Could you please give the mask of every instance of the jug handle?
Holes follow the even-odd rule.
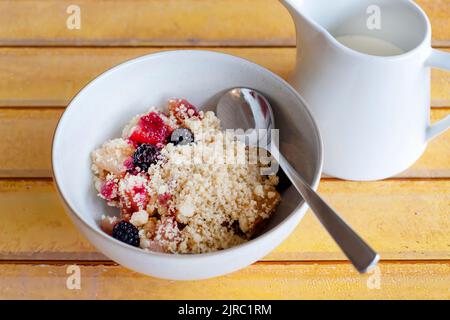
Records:
[[[442,69],[450,72],[450,53],[443,52],[438,50],[432,49],[429,57],[426,62],[426,66]],[[427,128],[426,138],[428,142],[443,133],[450,128],[450,115],[442,120],[432,125]]]

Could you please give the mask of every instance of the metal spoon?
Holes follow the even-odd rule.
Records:
[[[359,272],[363,273],[367,272],[379,262],[379,255],[355,233],[335,211],[312,189],[283,156],[275,145],[269,141],[264,141],[263,145],[267,146],[266,148],[278,162],[280,166],[284,171],[289,179],[312,210],[325,228]],[[217,106],[217,115],[224,129],[265,129],[269,131],[275,128],[273,112],[269,102],[262,94],[254,90],[245,88],[236,88],[231,90],[221,97]],[[263,139],[271,139],[269,132]],[[251,138],[245,140],[248,142]]]

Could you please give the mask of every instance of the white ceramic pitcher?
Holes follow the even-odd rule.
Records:
[[[413,164],[423,153],[429,141],[450,127],[450,117],[430,126],[430,66],[450,70],[450,54],[431,49],[431,28],[427,16],[413,1],[403,0],[281,0],[291,14],[296,24],[298,52],[297,63],[291,82],[307,101],[318,124],[324,141],[325,153],[324,173],[336,177],[351,180],[379,180],[399,174]],[[350,40],[351,45],[342,45]]]

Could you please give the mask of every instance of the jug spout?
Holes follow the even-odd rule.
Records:
[[[291,12],[295,12],[299,11],[298,7],[299,5],[298,1],[292,0],[280,0],[281,3]]]
[[[317,35],[317,33],[324,34],[322,35],[328,34],[328,31],[321,25],[320,16],[316,16],[318,9],[323,3],[318,5],[317,2],[323,2],[320,0],[279,0],[285,7],[289,12],[295,24],[297,31],[297,42],[300,42],[304,36],[308,34],[310,35],[312,34]]]
[[[311,18],[307,18],[307,15],[305,11],[305,7],[304,0],[280,0],[280,1],[286,8],[289,12],[293,19],[296,25],[301,22],[308,23],[312,22]]]

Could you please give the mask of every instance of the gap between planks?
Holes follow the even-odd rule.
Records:
[[[109,44],[105,43],[97,45],[91,44],[77,46],[77,45],[38,44],[32,44],[34,43],[16,45],[12,44],[0,45],[0,49],[73,49],[77,48],[82,49],[136,49],[140,48],[145,49],[157,49],[161,50],[165,49],[172,50],[185,50],[189,48],[203,50],[214,49],[214,50],[223,48],[226,49],[296,49],[297,45],[293,43],[289,44],[267,44],[255,42],[253,45],[251,41],[250,42],[239,44],[215,43],[210,43],[195,45],[190,45],[181,43],[172,45],[168,44],[168,45],[161,44],[157,45],[146,44],[136,45],[129,45]],[[450,50],[450,40],[447,41],[433,41],[432,48],[440,50]],[[0,43],[3,41],[0,38]]]
[[[90,266],[121,266],[112,260],[42,260],[38,259],[34,260],[29,260],[0,260],[0,265],[32,265],[61,266],[69,265]],[[348,260],[336,260],[263,260],[255,262],[250,266],[293,266],[300,265],[298,266],[319,265],[347,265],[352,266]],[[380,260],[379,264],[388,265],[400,265],[404,264],[415,265],[431,265],[450,264],[450,259],[434,259],[430,260]]]
[[[380,181],[374,181],[379,182],[385,181],[387,182],[391,181],[404,182],[414,182],[412,181],[421,182],[430,182],[445,181],[449,181],[450,177],[416,177],[399,176],[395,177],[388,178]],[[44,177],[0,177],[0,185],[2,181],[9,181],[13,183],[21,181],[26,182],[26,181],[33,182],[47,181],[48,182],[53,183],[53,177],[49,176]],[[358,181],[343,180],[341,179],[329,176],[323,175],[320,180],[324,182],[341,182],[358,183]],[[362,181],[362,183],[373,183],[370,181]]]
[[[80,7],[82,24],[80,30],[69,30],[66,25],[67,14],[65,9],[74,2],[70,0],[51,0],[27,1],[3,0],[0,4],[0,44],[6,45],[23,46],[33,45],[38,46],[58,45],[89,46],[101,45],[146,46],[156,45],[163,46],[210,46],[219,45],[260,46],[295,45],[295,30],[293,21],[287,10],[276,0],[248,0],[244,1],[234,0],[164,0],[142,1],[132,0],[119,2],[115,1],[101,1],[79,0],[75,3]],[[439,46],[450,45],[449,23],[446,10],[449,0],[417,0],[418,4],[422,7],[430,18],[433,29],[433,43]]]

